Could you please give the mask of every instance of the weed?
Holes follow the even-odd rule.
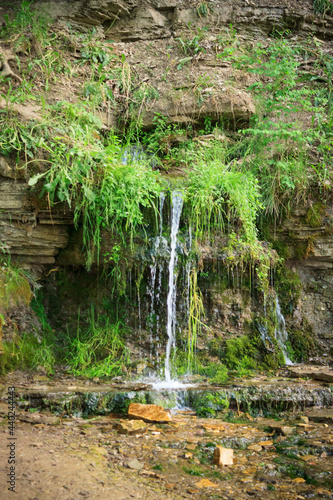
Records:
[[[322,15],[324,16],[327,14],[332,14],[333,12],[333,5],[331,1],[332,0],[314,0],[313,5],[313,7],[316,13],[324,14]]]
[[[114,325],[110,324],[108,319],[99,318],[95,319],[93,310],[92,310],[87,328],[83,329],[78,326],[77,336],[69,340],[69,354],[67,360],[71,368],[72,373],[76,375],[90,378],[93,377],[113,376],[121,374],[123,368],[129,361],[129,351],[122,339],[123,329],[120,323]]]
[[[196,467],[189,468],[184,466],[183,468],[184,472],[193,476],[200,476],[204,475],[205,471],[202,468]]]

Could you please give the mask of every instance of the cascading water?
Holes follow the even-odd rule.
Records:
[[[177,269],[177,263],[178,259],[177,254],[178,233],[183,204],[182,194],[176,191],[172,193],[171,198],[172,211],[171,212],[171,239],[169,256],[168,273],[169,277],[168,282],[167,309],[167,323],[166,327],[168,339],[166,348],[165,369],[164,367],[165,380],[153,383],[153,388],[159,390],[180,389],[182,388],[193,387],[193,384],[185,384],[171,378],[171,365],[170,360],[172,348],[176,343],[176,326],[177,322],[176,317],[177,307],[177,280],[178,276]],[[162,268],[159,268],[159,288],[156,295],[156,299],[160,297]],[[159,241],[165,241],[161,235],[163,231],[160,231]],[[160,324],[157,321],[157,333]],[[163,208],[164,199],[162,205]],[[162,225],[162,217],[161,222]]]
[[[288,339],[288,334],[285,327],[285,320],[283,315],[282,314],[277,294],[276,297],[276,314],[277,326],[275,330],[275,337],[284,355],[286,364],[289,365],[293,365],[292,361],[288,358],[286,347],[286,343]]]
[[[176,278],[175,268],[178,260],[176,251],[177,241],[177,236],[179,228],[180,219],[183,203],[182,195],[178,192],[174,192],[172,195],[172,206],[171,229],[171,243],[170,250],[169,273],[169,281],[167,303],[167,332],[168,338],[166,350],[165,367],[165,379],[167,383],[171,383],[170,362],[170,358],[171,348],[175,341],[176,314],[177,276]]]

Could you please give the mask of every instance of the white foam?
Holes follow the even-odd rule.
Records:
[[[155,382],[152,383],[152,388],[155,390],[168,390],[183,389],[192,388],[196,386],[195,384],[183,383],[180,382],[176,380],[170,379],[172,380],[166,381],[167,380]]]

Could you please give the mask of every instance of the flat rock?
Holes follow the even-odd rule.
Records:
[[[171,417],[169,412],[165,410],[161,406],[157,405],[141,404],[135,403],[131,403],[128,410],[128,416],[137,419],[141,419],[146,422],[171,422]]]
[[[308,413],[308,420],[315,422],[331,423],[332,425],[333,421],[333,408],[329,408],[325,409],[319,409],[313,410]]]
[[[311,378],[315,380],[325,381],[328,382],[333,383],[333,370],[328,367],[322,366],[296,366],[294,367],[288,367],[288,370],[291,376],[295,378]]]
[[[142,470],[144,466],[144,465],[137,460],[138,459],[133,459],[126,463],[126,466],[131,469],[136,470]]]
[[[120,422],[119,422],[117,426],[117,430],[119,434],[126,434],[130,435],[141,434],[145,432],[147,427],[144,421],[142,420],[124,420]]]
[[[218,487],[218,485],[214,483],[213,483],[208,479],[203,479],[197,483],[196,484],[197,487],[200,488],[209,488],[213,487],[214,488]]]
[[[276,432],[281,435],[286,436],[290,435],[294,432],[295,428],[290,426],[276,425],[274,426],[270,426],[271,430]]]
[[[262,451],[262,446],[261,446],[257,444],[253,444],[247,447],[249,448],[246,449],[258,452]]]
[[[48,416],[42,415],[38,413],[25,413],[27,414],[23,414],[19,415],[18,419],[21,421],[26,422],[32,424],[56,425],[60,425],[60,418],[55,416]]]

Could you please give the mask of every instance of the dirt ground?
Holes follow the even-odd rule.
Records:
[[[52,499],[76,500],[82,498],[101,500],[158,499],[176,499],[185,498],[239,500],[251,498],[261,499],[295,500],[308,498],[317,499],[332,499],[333,495],[331,488],[333,473],[333,434],[332,424],[311,422],[306,425],[299,420],[282,422],[264,419],[254,419],[243,414],[243,422],[225,422],[220,419],[200,419],[192,414],[175,414],[169,424],[147,424],[144,433],[136,435],[119,434],[117,425],[127,419],[114,416],[94,417],[87,420],[76,417],[61,417],[45,413],[18,411],[15,432],[15,482],[15,493],[8,490],[7,476],[9,469],[8,461],[11,439],[9,435],[6,404],[1,402],[0,477],[1,499],[37,500]],[[213,464],[212,455],[213,447],[221,444],[234,450],[234,464],[219,469]],[[276,424],[287,427],[287,436],[268,431]]]

